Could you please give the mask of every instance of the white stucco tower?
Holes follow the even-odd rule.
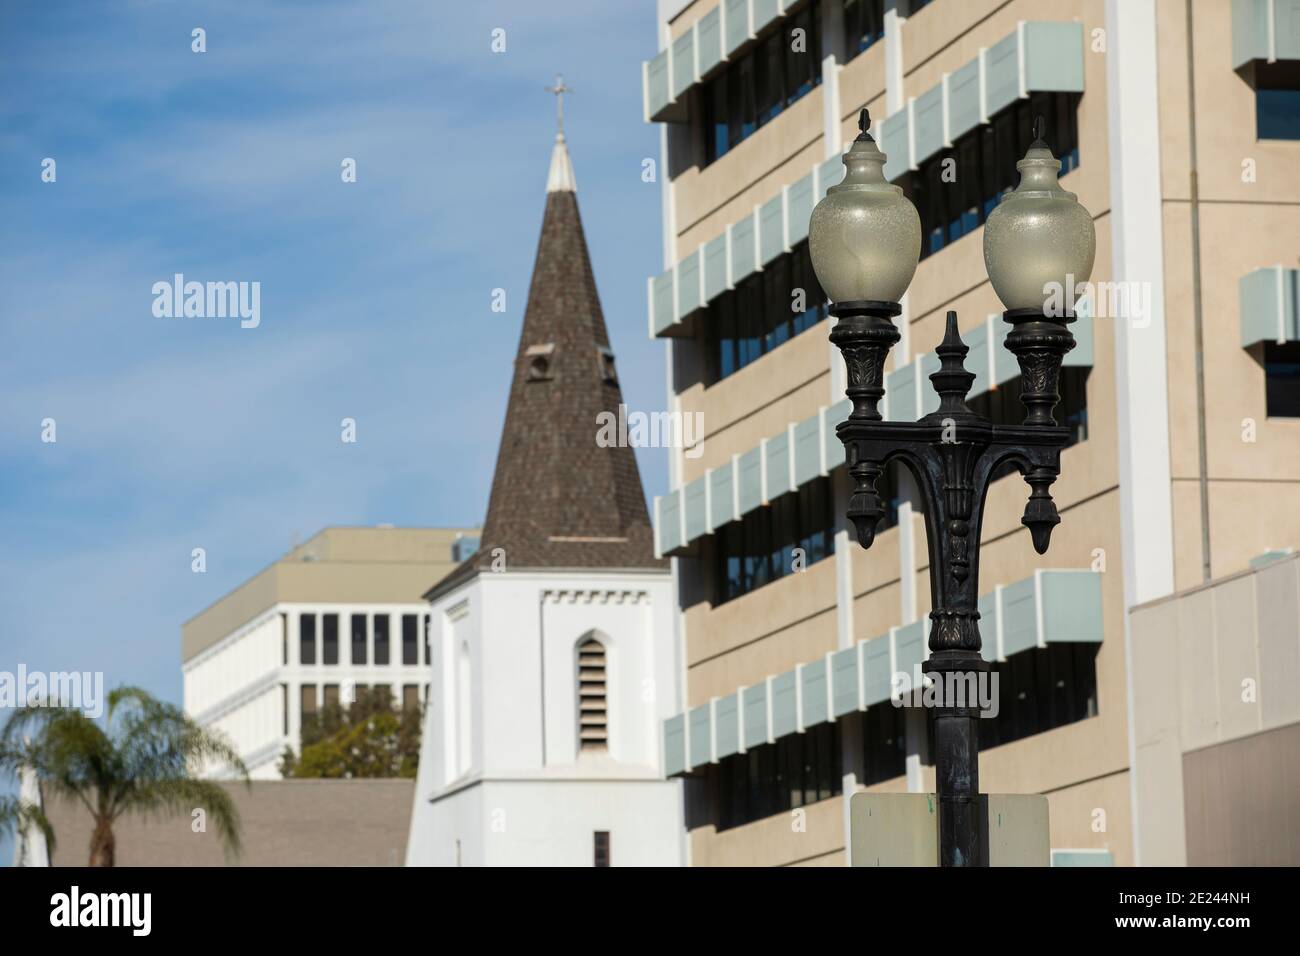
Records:
[[[679,708],[671,581],[666,563],[654,557],[652,532],[633,449],[598,445],[598,415],[618,412],[621,394],[578,211],[572,166],[561,129],[552,156],[543,224],[511,386],[510,397],[480,550],[429,591],[431,688],[406,862],[413,865],[680,865],[684,862],[681,784],[663,779],[658,727]]]

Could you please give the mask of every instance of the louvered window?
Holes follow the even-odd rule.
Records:
[[[605,648],[597,639],[589,638],[580,644],[578,650],[578,686],[579,690],[578,707],[579,743],[580,750],[605,750],[608,744],[607,679]]]

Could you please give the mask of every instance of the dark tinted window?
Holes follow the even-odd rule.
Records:
[[[339,619],[337,614],[324,614],[322,618],[322,663],[326,665],[337,665],[339,661]]]
[[[402,664],[407,665],[418,665],[418,616],[413,614],[404,614],[402,618]]]
[[[821,79],[819,20],[821,0],[814,0],[798,11],[782,18],[770,32],[766,33],[742,56],[729,62],[718,75],[707,82],[702,92],[704,119],[705,164],[711,163],[744,140],[818,85]]]
[[[827,299],[814,274],[806,242],[768,264],[763,271],[749,277],[732,290],[723,293],[710,304],[707,320],[703,323],[706,353],[710,358],[710,381],[714,383],[725,378],[820,322],[829,315]]]
[[[376,665],[389,665],[389,614],[376,614],[373,619],[374,661]]]
[[[844,0],[844,28],[847,48],[846,59],[850,60],[858,54],[884,38],[884,0]]]
[[[300,641],[300,664],[316,664],[316,616],[312,614],[302,614],[299,619]]]
[[[1300,61],[1290,60],[1280,60],[1274,63],[1258,61],[1253,64],[1256,105],[1257,137],[1263,139],[1300,140]]]
[[[795,491],[780,496],[769,504],[719,528],[714,536],[715,562],[715,604],[720,604],[795,571],[795,548],[802,549],[801,568],[806,568],[833,553],[834,513],[830,478],[818,478]]]
[[[863,716],[863,743],[864,759],[862,785],[869,785],[901,776],[906,772],[905,762],[906,756],[905,724],[906,710],[886,702],[869,708]]]
[[[1061,163],[1061,177],[1079,166],[1077,127],[1078,95],[1063,93],[1034,93],[1028,100],[1019,101],[996,115],[988,125],[980,125],[957,139],[953,146],[923,161],[918,170],[904,174],[898,181],[918,209],[922,224],[922,259],[978,228],[997,205],[1001,195],[1018,185],[1016,166],[1033,140],[1032,123],[1035,116],[1042,115],[1046,123],[1046,140]]]
[[[980,748],[986,749],[1094,716],[1098,713],[1095,662],[1098,647],[1094,644],[1058,643],[1017,653],[997,665],[999,712],[996,718],[982,718],[978,721]]]
[[[353,614],[350,621],[351,631],[351,663],[356,664],[367,664],[367,649],[366,618],[365,614]]]
[[[838,723],[822,723],[801,734],[790,734],[778,740],[723,759],[709,771],[713,777],[717,829],[726,829],[839,795],[842,787],[841,735]]]
[[[1269,342],[1264,344],[1264,363],[1266,383],[1267,416],[1272,417],[1300,417],[1300,343],[1290,342],[1282,344]]]

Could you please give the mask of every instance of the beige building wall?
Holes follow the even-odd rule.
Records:
[[[403,866],[415,783],[414,779],[316,780],[255,781],[247,785],[231,782],[219,783],[230,795],[240,821],[242,851],[228,857],[210,820],[206,832],[195,832],[189,811],[174,815],[122,816],[114,824],[117,867],[261,866],[266,867],[360,867]],[[57,798],[44,806],[58,842],[50,865],[84,867],[88,859],[94,819],[81,803]]]
[[[1090,568],[1101,573],[1105,638],[1097,655],[1098,716],[992,749],[980,762],[984,790],[1048,794],[1054,847],[1109,850],[1118,865],[1134,864],[1133,776],[1130,757],[1125,560],[1171,562],[1177,589],[1245,569],[1262,551],[1300,544],[1300,420],[1267,419],[1260,351],[1240,348],[1239,277],[1263,265],[1300,263],[1300,143],[1256,141],[1253,92],[1231,66],[1231,3],[1197,3],[1190,51],[1184,0],[938,0],[907,17],[906,0],[887,0],[886,39],[844,64],[828,62],[821,86],[718,160],[703,168],[700,134],[678,124],[669,133],[665,219],[672,255],[683,258],[849,143],[864,104],[878,122],[1029,20],[1078,21],[1083,25],[1085,89],[1078,106],[1080,166],[1062,181],[1094,215],[1098,244],[1093,282],[1115,279],[1114,237],[1134,225],[1112,206],[1111,175],[1117,163],[1157,161],[1163,274],[1138,277],[1162,296],[1168,389],[1148,406],[1119,375],[1117,330],[1133,317],[1094,320],[1094,362],[1087,381],[1088,438],[1062,454],[1062,476],[1052,490],[1063,518],[1046,557],[1036,556],[1019,521],[1028,489],[1012,477],[992,486],[983,533],[981,592],[1031,576],[1036,568]],[[866,552],[841,531],[836,556],[714,608],[698,581],[707,574],[708,538],[693,557],[677,558],[687,703],[696,706],[928,613],[928,567],[923,520],[906,510],[899,527],[881,533]],[[710,387],[699,374],[702,339],[671,339],[672,392],[680,410],[704,415],[704,448],[697,458],[676,452],[673,483],[679,487],[841,398],[842,365],[826,339],[827,321]],[[964,334],[1002,310],[984,272],[981,228],[921,262],[907,297],[894,367],[939,343],[945,311],[955,308]],[[807,807],[808,831],[794,834],[785,814],[717,833],[708,825],[690,832],[695,865],[844,863],[844,797]],[[1168,481],[1154,499],[1167,501],[1173,529],[1172,554],[1152,555],[1149,535],[1126,540],[1122,486],[1152,479],[1144,473],[1124,475],[1119,433],[1136,415],[1168,432]],[[1114,32],[1149,14],[1154,20],[1158,128],[1142,141],[1112,142]],[[1202,471],[1196,371],[1196,279],[1204,363],[1205,451]],[[678,37],[720,0],[685,2],[665,27]],[[933,768],[922,765],[882,787],[916,790],[933,787]],[[1194,62],[1197,202],[1193,204],[1188,53]],[[1209,513],[1209,561],[1203,550],[1201,513]],[[1171,821],[1149,812],[1141,822],[1157,831]],[[827,118],[826,97],[839,98],[838,119]],[[1244,183],[1241,170],[1249,159],[1257,176]],[[1191,241],[1195,217],[1200,255]]]
[[[188,661],[278,603],[319,602],[422,603],[422,593],[457,566],[452,559],[452,546],[459,537],[478,537],[478,529],[367,527],[328,527],[184,623],[182,627],[182,662]]]
[[[1300,725],[1300,557],[1295,556],[1224,578],[1132,610],[1137,811],[1143,822],[1137,840],[1142,862],[1148,865],[1300,865],[1300,747],[1296,747]]]

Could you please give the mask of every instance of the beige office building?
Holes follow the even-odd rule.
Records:
[[[183,709],[193,718],[228,735],[254,779],[278,779],[280,758],[286,746],[298,751],[303,720],[328,703],[346,704],[361,689],[389,687],[398,706],[410,706],[427,699],[430,676],[426,590],[471,554],[478,544],[477,529],[375,527],[326,527],[182,625]],[[220,776],[226,769],[212,766],[206,770]]]
[[[1276,0],[658,0],[658,54],[644,65],[645,118],[660,127],[665,269],[648,282],[650,334],[667,343],[671,410],[704,415],[703,446],[671,451],[671,493],[655,501],[656,549],[673,558],[686,709],[663,725],[665,768],[687,779],[686,840],[693,865],[846,865],[849,793],[933,790],[926,713],[891,705],[894,674],[913,673],[926,654],[929,564],[924,524],[907,475],[891,473],[879,483],[892,506],[870,551],[859,548],[845,525],[848,482],[834,425],[846,416],[843,363],[827,339],[831,321],[807,259],[811,207],[843,176],[842,156],[867,105],[890,178],[912,198],[922,216],[923,254],[906,299],[886,381],[885,418],[912,421],[938,404],[929,382],[946,310],[956,310],[974,374],[970,405],[1000,424],[1020,421],[1018,373],[982,259],[982,222],[1016,178],[1035,114],[1044,116],[1063,182],[1095,218],[1098,255],[1066,365],[1057,418],[1073,430],[1053,493],[1063,518],[1046,556],[1036,556],[1020,519],[1029,488],[1013,473],[991,485],[982,536],[981,623],[986,657],[999,663],[1000,714],[981,723],[981,789],[1048,796],[1054,864],[1279,861],[1250,839],[1218,844],[1206,821],[1225,815],[1300,820],[1294,772],[1228,788],[1219,779],[1241,754],[1284,753],[1299,718],[1300,646],[1294,563],[1280,557],[1300,540],[1300,329],[1296,328],[1300,229],[1300,1]],[[1289,573],[1285,586],[1247,583]]]

